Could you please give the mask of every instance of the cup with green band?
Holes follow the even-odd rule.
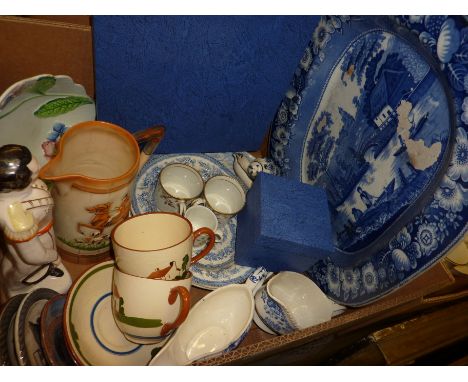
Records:
[[[112,311],[116,325],[129,341],[141,344],[156,344],[163,341],[181,324],[186,320],[190,307],[190,292],[192,281],[192,275],[190,271],[182,277],[170,280],[160,279],[152,279],[130,275],[123,272],[114,266],[112,289]]]

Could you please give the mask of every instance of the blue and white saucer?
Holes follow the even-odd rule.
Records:
[[[48,364],[44,356],[40,336],[40,321],[41,313],[43,308],[49,300],[59,294],[55,291],[47,288],[39,288],[33,290],[24,296],[18,308],[15,319],[14,328],[14,341],[15,349],[19,365],[24,366],[44,366]]]
[[[468,23],[461,17],[431,16],[364,17],[323,16],[315,29],[301,61],[294,74],[291,85],[280,106],[271,127],[269,153],[282,175],[304,182],[321,186],[327,191],[336,251],[334,255],[315,264],[307,273],[331,299],[341,304],[359,306],[374,301],[401,286],[438,261],[463,235],[468,227]]]
[[[132,190],[131,212],[134,215],[158,211],[155,195],[154,195],[160,171],[167,165],[173,163],[181,163],[189,165],[199,171],[204,181],[216,175],[225,175],[236,177],[233,171],[233,153],[212,153],[208,154],[182,154],[154,155],[149,158],[138,174]],[[205,289],[212,290],[225,285],[244,282],[254,270],[254,268],[236,265],[234,260],[237,223],[237,218],[233,217],[224,227],[222,233],[222,240],[214,245],[212,251],[197,263],[190,267],[193,274],[193,285]]]

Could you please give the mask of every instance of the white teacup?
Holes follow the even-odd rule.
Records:
[[[216,215],[208,208],[204,206],[200,205],[196,205],[191,207],[186,210],[184,215],[192,224],[193,230],[195,231],[203,227],[207,227],[213,231],[215,235],[215,242],[218,242],[222,240],[222,231],[218,229],[218,221]],[[193,245],[194,249],[199,249],[205,246],[205,245],[209,239],[208,235],[203,234],[197,237],[194,241]]]
[[[203,197],[192,201],[192,205],[203,204],[210,208],[214,213],[218,220],[218,227],[222,228],[232,217],[242,210],[246,202],[246,198],[244,190],[240,184],[235,178],[223,175],[219,175],[211,178],[206,182],[203,191]]]
[[[165,212],[172,212],[181,213],[185,210],[187,205],[201,194],[203,190],[204,184],[203,180],[199,172],[192,167],[184,164],[175,163],[165,166],[160,172],[156,188],[156,202],[159,210]]]

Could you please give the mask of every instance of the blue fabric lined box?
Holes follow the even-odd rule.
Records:
[[[294,73],[320,17],[316,16],[93,16],[93,38],[95,69],[97,119],[117,124],[132,132],[158,124],[166,125],[166,134],[158,149],[158,153],[250,151],[258,150]]]
[[[322,188],[309,185],[296,181],[263,173],[260,173],[254,182],[253,186],[248,192],[244,209],[238,215],[235,260],[237,264],[252,267],[264,266],[270,271],[277,272],[285,270],[300,272],[305,271],[317,261],[330,255],[334,250],[332,238],[332,230],[326,193]]]

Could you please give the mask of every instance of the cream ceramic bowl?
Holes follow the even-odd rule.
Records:
[[[254,311],[254,302],[252,294],[268,275],[264,268],[258,268],[250,277],[244,285],[229,285],[218,289],[202,298],[191,310],[186,320],[179,328],[163,349],[150,361],[149,366],[163,365],[172,366],[187,365],[197,360],[212,357],[231,350],[237,347],[246,335],[251,325]]]

